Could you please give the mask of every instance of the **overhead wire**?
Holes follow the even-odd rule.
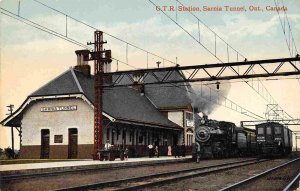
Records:
[[[219,61],[222,63],[225,63],[211,51],[200,42],[200,37],[198,41],[190,32],[189,32],[176,21],[173,19],[167,14],[162,10],[160,10],[162,13],[172,21],[179,27],[184,31],[193,39],[199,44],[213,56]],[[259,87],[257,91],[257,88],[256,90],[252,84],[252,86],[246,81],[244,82],[248,85],[256,92],[265,100],[270,103],[275,103],[278,105],[279,105],[275,100],[274,98],[267,89],[261,81],[258,81],[264,89],[269,97],[271,98],[271,101],[259,92]],[[228,45],[229,45],[226,41],[219,36],[216,32],[209,27],[194,14],[189,10],[187,11],[192,15],[207,28],[216,36],[214,37],[218,36],[222,41]],[[246,60],[246,58],[235,49],[231,46],[230,47],[234,50]],[[150,3],[157,7],[157,6],[152,0],[148,0]],[[183,7],[184,5],[178,0],[174,0],[177,2],[179,2]],[[285,112],[288,116],[292,118],[289,114]],[[234,70],[233,68],[230,69]],[[252,71],[254,72],[253,69]],[[280,106],[279,107],[282,109]]]
[[[54,31],[37,23],[34,22],[19,15],[17,15],[12,12],[5,9],[1,7],[1,13],[7,16],[17,20],[23,23],[33,27],[47,33],[55,36],[62,39],[67,41],[78,46],[92,50],[92,48],[77,41]],[[221,96],[236,105],[236,108],[240,107],[241,111],[240,113],[255,119],[262,118],[262,117],[248,110],[243,107],[238,105],[232,101],[227,98],[223,96]],[[117,59],[113,58],[112,59],[119,61],[119,62],[135,68],[135,67]],[[219,105],[223,106],[225,106],[217,102],[214,102],[211,100],[202,97],[202,98],[212,102]],[[199,95],[194,92],[189,91],[191,90],[186,89],[184,90],[186,90],[190,93],[197,95]],[[175,87],[182,89],[181,87],[175,84],[172,84],[174,88]],[[233,109],[226,106],[225,107],[233,110],[238,112],[238,111]],[[245,111],[252,114],[253,115],[250,115],[242,111]]]
[[[294,37],[292,30],[287,14],[285,10],[283,10],[284,12],[284,17],[282,22],[282,20],[278,9],[276,9],[281,26],[285,39],[286,44],[291,57],[296,55],[293,55],[293,46],[295,49],[295,54],[299,55],[297,47],[295,42]],[[286,35],[285,25],[284,24],[286,19],[288,25],[289,41],[291,37],[292,40],[289,44],[288,40],[288,37]],[[274,0],[274,5],[278,7],[278,1]],[[284,3],[283,0],[282,0],[282,4],[284,7]],[[300,86],[300,78],[298,81],[298,82]]]
[[[295,42],[291,26],[287,15],[286,10],[283,10],[285,18],[284,16],[283,21],[282,20],[281,15],[280,17],[279,11],[280,10],[276,9],[280,23],[285,39],[286,44],[289,52],[290,56],[296,56],[294,55],[293,54],[293,46],[295,49],[295,55],[296,53],[298,57],[299,55],[298,50]],[[285,24],[285,20],[286,21],[288,25],[288,29],[289,37],[286,36]],[[278,1],[274,0],[274,3],[277,8],[279,6]],[[283,6],[285,6],[283,0],[281,0]],[[288,37],[290,42],[290,38],[293,40],[289,43],[288,41]],[[300,78],[298,78],[298,82],[300,86]],[[293,119],[290,115],[285,112],[289,117]]]
[[[178,64],[176,60],[176,63],[172,61],[147,50],[144,49],[133,44],[107,32],[103,31],[104,34],[111,37],[124,43],[126,43],[126,48],[127,46],[126,52],[127,54],[128,49],[128,45],[129,45],[146,53],[147,53],[147,62],[148,60],[148,54],[150,54],[154,56],[163,60],[163,62],[166,61],[172,64],[176,65]],[[50,6],[38,0],[32,0],[50,9],[68,17],[82,24],[95,30],[100,30],[95,27],[92,26],[69,15]],[[209,28],[209,27],[205,25],[208,28],[219,38],[224,42],[232,49],[238,54],[242,57],[245,58],[245,57],[230,45],[216,33]],[[215,56],[221,63],[222,61],[222,60]],[[126,62],[128,65],[128,57],[126,57]],[[204,45],[203,47],[208,51],[210,52]],[[209,87],[211,90],[218,93],[218,92],[214,90]],[[193,37],[191,34],[189,35],[192,37]],[[184,28],[181,29],[185,30]],[[211,54],[213,55],[212,51]],[[202,21],[201,22],[204,24]],[[200,41],[199,42],[201,45]],[[178,26],[180,26],[179,24]],[[188,32],[187,30],[186,32]],[[225,99],[227,99],[226,97]],[[148,66],[148,63],[147,64]]]

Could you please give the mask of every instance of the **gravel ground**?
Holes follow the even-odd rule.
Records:
[[[288,183],[292,181],[296,175],[300,172],[300,161],[297,162],[292,164],[282,169],[277,170],[270,174],[247,185],[246,185],[238,190],[244,190],[249,191],[254,190],[277,191],[281,191],[286,187]]]
[[[89,184],[98,182],[111,181],[116,179],[120,179],[140,176],[158,173],[184,169],[200,167],[219,164],[232,162],[236,161],[245,160],[245,158],[241,158],[237,159],[210,160],[200,161],[200,163],[196,163],[192,162],[188,163],[176,163],[161,165],[130,168],[125,168],[102,171],[97,171],[81,173],[76,173],[45,177],[40,177],[21,180],[13,180],[2,185],[2,191],[11,190],[15,190],[13,191],[22,190],[36,191],[39,190],[50,190],[67,187],[78,186],[84,184]]]
[[[168,190],[177,191],[200,191],[202,190],[207,191],[211,191],[218,190],[225,187],[255,175],[285,162],[289,159],[278,159],[274,160],[260,163],[239,168],[226,171],[205,176],[201,177],[196,177],[191,179],[183,180],[182,181],[157,187],[150,188],[143,190],[160,191],[164,191]],[[249,190],[265,190],[257,187]]]

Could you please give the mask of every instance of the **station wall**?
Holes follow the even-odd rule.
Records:
[[[93,108],[81,99],[72,98],[68,99],[43,100],[38,101],[28,108],[23,117],[22,124],[22,144],[20,154],[21,158],[40,158],[41,146],[41,133],[42,129],[48,129],[50,132],[50,158],[68,158],[69,128],[76,128],[78,133],[78,158],[86,158],[86,155],[91,155],[93,147]],[[76,106],[76,110],[62,111],[41,111],[42,108],[52,108],[60,106]],[[54,136],[57,135],[62,136],[62,141],[58,141],[61,143],[55,143]]]

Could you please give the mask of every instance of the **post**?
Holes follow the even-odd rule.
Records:
[[[297,145],[298,136],[296,136],[296,152],[298,152]]]
[[[12,144],[13,158],[15,158],[14,145],[14,133],[13,128],[15,127],[11,126],[11,138]],[[13,112],[14,105],[10,104],[8,107],[7,105],[9,113],[6,115],[10,115],[11,116]]]

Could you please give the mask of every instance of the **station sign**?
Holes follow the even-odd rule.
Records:
[[[54,135],[54,143],[63,143],[63,135]]]
[[[77,110],[77,105],[73,105],[71,106],[62,106],[46,107],[41,107],[40,111],[43,112],[49,112],[64,111],[72,111]]]
[[[194,127],[195,124],[193,120],[186,120],[186,126],[189,127]]]

